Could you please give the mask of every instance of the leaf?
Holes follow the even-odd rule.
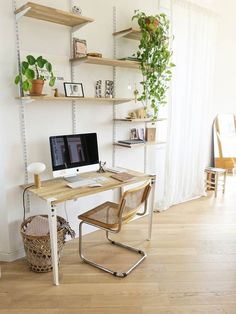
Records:
[[[33,70],[28,68],[27,70],[26,68],[25,75],[28,80],[33,80],[35,78],[35,74]]]
[[[49,72],[53,71],[52,70],[52,66],[51,63],[47,62],[46,64],[46,68],[48,71]]]
[[[29,66],[29,63],[25,61],[23,61],[22,64],[22,69],[26,70]]]
[[[53,76],[53,78],[52,76],[49,82],[49,86],[53,87],[55,85],[56,77]]]
[[[32,55],[28,55],[26,58],[29,64],[30,65],[34,65],[36,61],[36,60]]]
[[[24,91],[28,91],[32,88],[32,84],[27,80],[25,80],[22,84],[22,88]]]
[[[15,77],[15,81],[14,81],[16,85],[20,82],[20,75],[18,75]]]
[[[39,68],[43,68],[45,64],[45,62],[43,61],[45,61],[42,57],[41,55],[40,57],[38,57],[36,61],[39,67]]]

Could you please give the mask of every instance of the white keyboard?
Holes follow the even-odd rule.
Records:
[[[91,185],[98,183],[101,184],[108,181],[110,179],[100,176],[98,177],[96,177],[88,179],[81,179],[75,182],[70,183],[69,181],[67,184],[67,186],[73,189],[76,188],[83,187]]]

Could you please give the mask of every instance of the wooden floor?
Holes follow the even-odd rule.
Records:
[[[60,274],[61,285],[57,287],[51,285],[51,273],[45,274],[38,274],[29,272],[24,259],[11,263],[1,263],[2,269],[2,279],[0,279],[0,314],[38,313],[51,314],[82,314],[86,313],[105,314],[129,313],[134,314],[144,313],[163,314],[196,314],[200,313],[229,314],[236,314],[236,179],[229,178],[224,198],[220,192],[216,200],[212,194],[204,198],[173,207],[164,213],[154,214],[153,237],[151,242],[144,241],[147,233],[146,218],[131,223],[125,227],[119,240],[129,240],[130,244],[146,249],[149,257],[134,272],[124,279],[116,278],[90,266],[81,263],[78,257],[78,239],[66,244],[61,261]],[[128,263],[136,257],[105,243],[102,232],[97,232],[86,236],[87,254],[98,261],[102,261],[118,269],[124,269]],[[102,246],[98,245],[102,240]]]

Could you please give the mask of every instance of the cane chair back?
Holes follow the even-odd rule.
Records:
[[[122,223],[126,223],[127,222],[135,216],[140,208],[144,205],[148,198],[151,188],[151,187],[150,183],[146,183],[148,184],[145,184],[140,187],[133,189],[131,189],[125,192],[122,197],[119,206],[119,211],[118,215],[122,222]]]

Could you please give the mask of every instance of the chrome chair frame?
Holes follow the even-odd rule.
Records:
[[[129,246],[119,242],[117,242],[109,238],[109,233],[111,233],[115,234],[120,232],[122,225],[122,217],[123,211],[125,207],[125,202],[124,197],[123,195],[119,208],[119,218],[118,227],[116,230],[112,230],[104,227],[93,224],[90,222],[85,221],[81,221],[79,225],[79,254],[82,261],[111,274],[117,277],[125,278],[123,277],[125,277],[132,271],[146,258],[147,254],[143,251],[139,249]],[[83,251],[82,236],[82,228],[84,223],[95,227],[106,231],[106,237],[109,242],[113,245],[117,245],[118,246],[137,253],[138,254],[142,256],[142,257],[138,259],[138,261],[131,266],[126,272],[118,272],[103,266],[103,265],[94,262],[86,258],[83,254],[82,249]],[[145,199],[146,197],[146,199],[144,203],[144,211],[141,213],[136,213],[137,215],[142,216],[146,214],[147,210],[147,200],[150,193],[151,187],[150,183],[146,192]]]

